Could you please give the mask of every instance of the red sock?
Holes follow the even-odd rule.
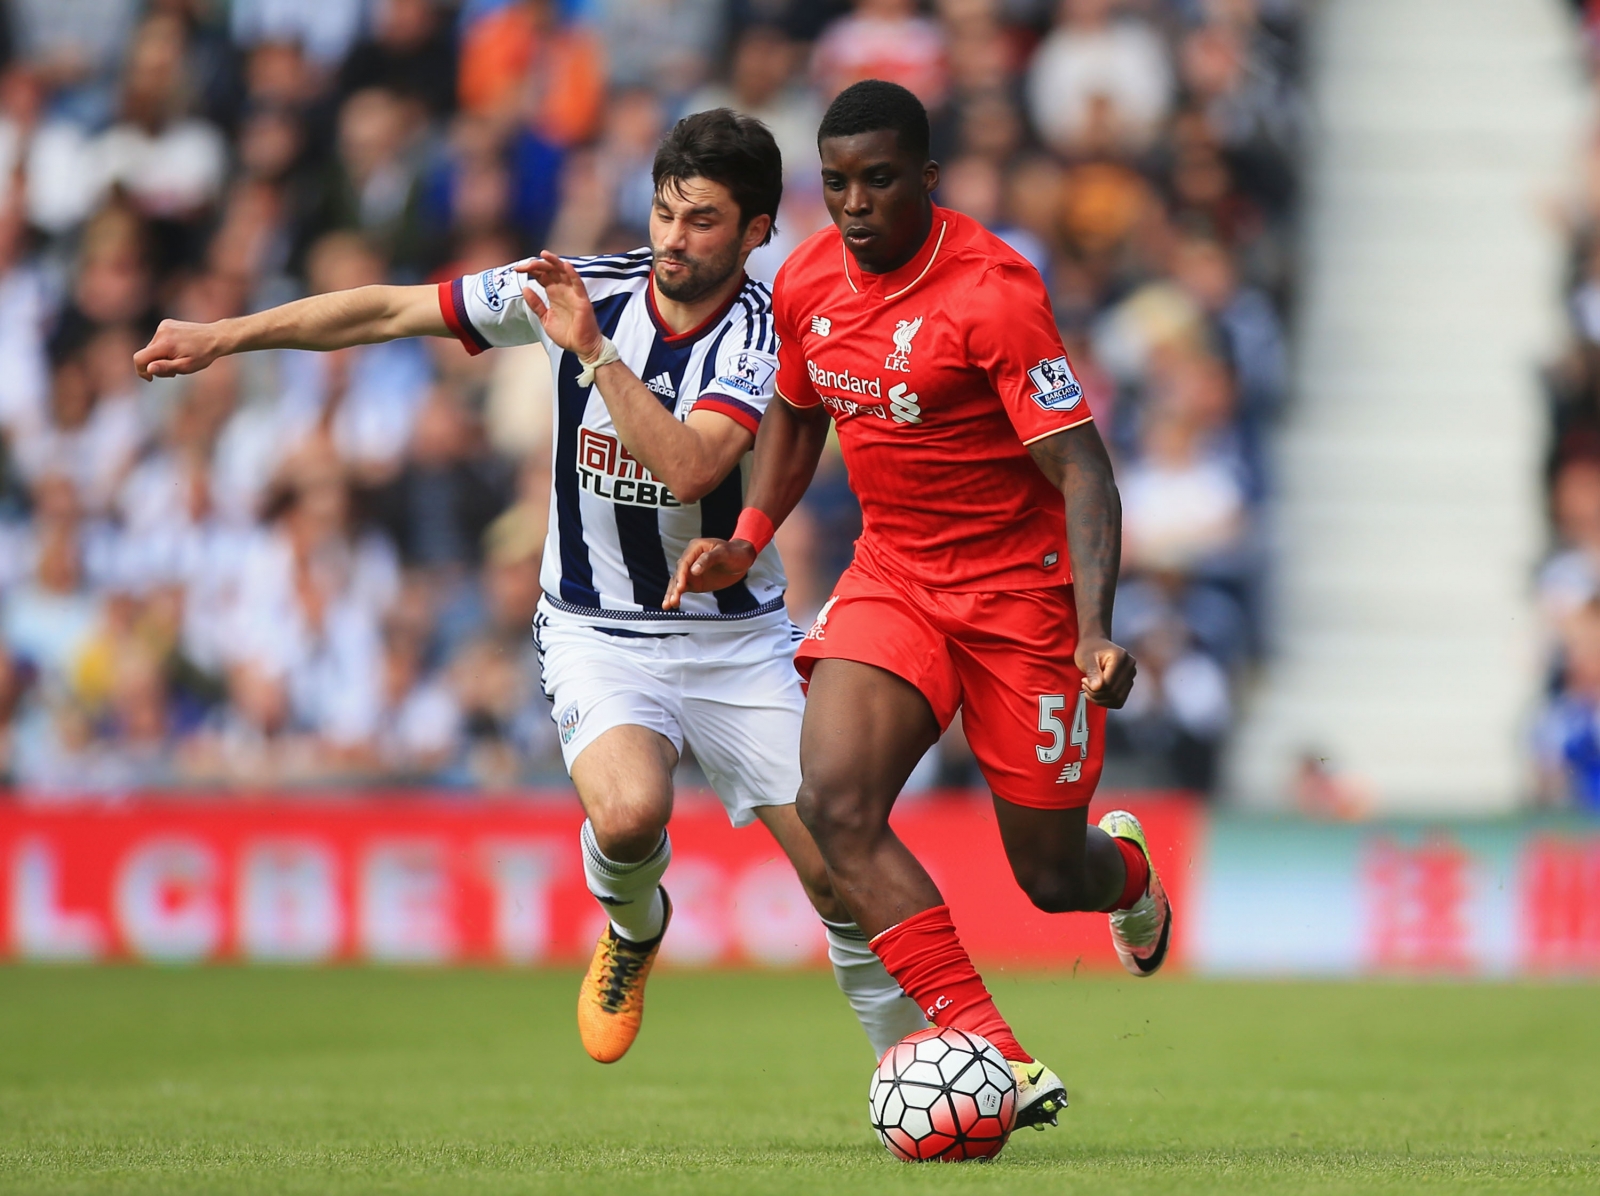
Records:
[[[1149,864],[1144,854],[1135,843],[1129,840],[1114,837],[1112,841],[1122,854],[1126,871],[1126,879],[1121,895],[1110,910],[1125,910],[1131,908],[1147,891],[1149,879]]]
[[[1028,1063],[1034,1061],[1021,1047],[972,964],[955,931],[948,907],[942,904],[916,914],[874,937],[870,944],[891,975],[937,1026],[961,1028],[986,1038],[1007,1060]]]

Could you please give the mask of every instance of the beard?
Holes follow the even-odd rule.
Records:
[[[735,241],[724,253],[711,257],[691,257],[679,254],[668,255],[653,251],[653,262],[656,268],[654,280],[659,291],[668,298],[678,303],[693,303],[703,298],[727,282],[739,267],[739,244]],[[662,261],[670,261],[688,267],[687,275],[671,282],[660,274],[659,266]]]

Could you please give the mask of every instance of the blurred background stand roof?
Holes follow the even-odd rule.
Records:
[[[1560,238],[1541,210],[1562,193],[1585,115],[1585,85],[1567,16],[1553,0],[1339,0],[1316,9],[1311,86],[1316,117],[1295,407],[1280,443],[1274,649],[1232,752],[1230,791],[1245,805],[1274,806],[1322,778],[1379,812],[1509,810],[1527,791],[1525,741],[1540,679],[1533,604],[1527,581],[1542,534],[1539,485],[1544,419],[1532,366],[1550,351],[1559,329]]]

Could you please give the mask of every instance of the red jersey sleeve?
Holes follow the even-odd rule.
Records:
[[[968,360],[986,372],[1023,444],[1028,444],[1092,419],[1083,389],[1073,373],[1055,323],[1047,291],[1037,271],[1027,264],[1001,261],[984,271],[969,302]]]
[[[780,268],[773,285],[773,319],[779,342],[776,388],[778,395],[792,406],[799,408],[816,407],[822,401],[809,380],[799,328],[793,316],[797,305],[793,290],[797,284],[793,272],[786,268]]]

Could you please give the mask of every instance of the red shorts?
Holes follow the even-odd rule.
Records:
[[[795,666],[808,681],[816,660],[834,658],[874,665],[907,680],[926,697],[943,731],[960,707],[965,734],[991,790],[1017,806],[1068,810],[1089,805],[1103,768],[1105,708],[1087,701],[1081,689],[1082,674],[1073,661],[1077,638],[1076,612],[1071,586],[1000,592],[956,592],[930,589],[887,575],[857,555],[796,652]]]

